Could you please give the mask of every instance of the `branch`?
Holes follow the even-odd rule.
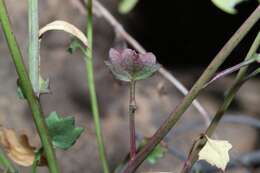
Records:
[[[213,134],[221,119],[233,100],[236,94],[239,91],[240,87],[247,81],[244,79],[249,79],[251,78],[246,78],[246,74],[248,67],[241,68],[234,83],[230,88],[225,96],[223,103],[219,108],[214,117],[210,125],[207,129],[204,134],[209,137]],[[189,171],[197,160],[198,158],[198,154],[203,147],[206,143],[207,140],[206,140],[204,136],[200,141],[197,142],[196,148],[192,149],[190,153],[189,158],[186,162],[182,170],[182,173],[188,173]],[[246,57],[245,60],[249,60],[255,56],[252,55],[254,55],[258,48],[260,43],[260,32],[259,32]],[[260,5],[259,5],[255,12],[257,12],[259,17],[260,17]]]

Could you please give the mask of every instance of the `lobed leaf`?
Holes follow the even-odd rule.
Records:
[[[79,137],[83,131],[84,129],[80,127],[75,127],[75,122],[74,117],[69,116],[64,118],[60,117],[56,112],[52,112],[46,119],[46,122],[53,145],[58,148],[65,150],[69,149],[76,141]]]
[[[211,164],[212,165],[225,171],[225,169],[229,161],[230,160],[228,151],[232,148],[232,146],[228,141],[222,140],[214,140],[208,137],[205,138],[207,138],[207,142],[200,152],[199,153],[199,160],[204,160]]]

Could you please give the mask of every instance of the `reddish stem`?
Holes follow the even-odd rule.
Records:
[[[129,122],[130,138],[130,157],[132,161],[135,158],[136,154],[136,143],[135,126],[135,115],[136,109],[135,92],[135,81],[131,81],[130,86],[130,93],[129,110]]]

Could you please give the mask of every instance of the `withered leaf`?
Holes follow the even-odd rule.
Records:
[[[1,128],[0,131],[0,142],[5,149],[9,158],[18,164],[25,167],[30,166],[32,165],[35,157],[34,151],[36,148],[30,145],[28,138],[25,134],[20,135],[16,134],[16,133],[13,129]]]

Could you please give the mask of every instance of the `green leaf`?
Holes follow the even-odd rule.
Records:
[[[79,40],[75,38],[73,38],[70,43],[68,50],[71,54],[75,53],[78,49],[83,50],[84,50]]]
[[[50,92],[49,87],[49,79],[45,80],[40,76],[39,80],[41,81],[39,81],[40,87],[40,93],[49,93]]]
[[[212,165],[217,167],[225,171],[226,166],[229,161],[230,160],[228,151],[232,148],[232,146],[228,141],[220,140],[214,140],[206,136],[207,140],[207,142],[200,152],[199,153],[199,160],[204,160],[211,164]]]
[[[22,100],[26,99],[24,94],[21,88],[18,86],[16,92],[17,97]]]
[[[26,99],[26,95],[22,89],[20,84],[20,80],[18,78],[17,80],[16,84],[17,82],[17,87],[16,94],[19,99],[24,100]]]
[[[158,145],[157,145],[155,149],[147,156],[146,161],[148,161],[148,163],[152,164],[152,165],[157,163],[159,159],[163,158],[164,154],[165,155],[167,151],[167,149],[160,144]]]
[[[56,112],[52,112],[46,119],[46,122],[53,145],[58,148],[65,150],[69,149],[76,141],[79,137],[83,131],[84,129],[80,127],[75,127],[75,122],[74,117],[68,116],[64,118],[59,116]]]
[[[149,164],[153,165],[157,163],[159,159],[163,158],[165,155],[167,151],[167,149],[165,145],[166,144],[161,143],[160,142],[146,158],[146,160]],[[140,144],[140,147],[142,147],[148,142],[147,139],[143,139]]]
[[[138,2],[138,0],[120,0],[120,2],[118,8],[119,12],[123,14],[127,14],[128,13],[135,7]]]
[[[256,61],[259,63],[260,63],[260,54],[256,53],[258,54],[255,54]]]
[[[235,6],[244,1],[247,1],[245,0],[211,0],[213,4],[225,12],[231,14],[235,14],[237,13],[237,9],[236,11]]]

